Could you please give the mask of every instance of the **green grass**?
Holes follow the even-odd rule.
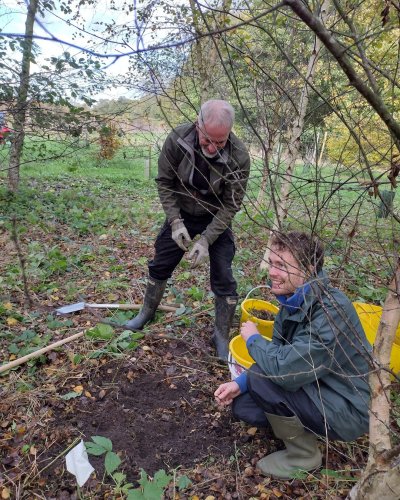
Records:
[[[146,180],[143,175],[144,151],[148,154],[147,148],[125,145],[112,160],[99,163],[97,157],[98,145],[76,149],[76,144],[64,144],[48,140],[45,149],[32,140],[27,143],[24,157],[26,161],[21,168],[21,186],[18,193],[12,194],[7,190],[3,172],[3,187],[0,186],[0,227],[10,231],[12,216],[16,217],[19,235],[32,234],[32,227],[40,236],[28,245],[27,265],[30,274],[41,283],[36,284],[37,289],[51,289],[61,274],[80,267],[84,273],[90,273],[91,263],[87,255],[94,255],[82,248],[74,253],[74,259],[63,251],[63,245],[78,238],[84,243],[88,238],[105,234],[109,237],[125,235],[130,238],[140,238],[142,234],[149,235],[149,247],[165,215],[159,203],[154,178],[156,171],[156,150],[152,159],[152,179]],[[376,212],[381,201],[370,196],[347,169],[339,170],[329,166],[314,171],[299,165],[295,170],[289,198],[289,214],[284,226],[290,229],[315,230],[326,243],[326,267],[338,285],[349,293],[354,299],[381,302],[385,296],[387,283],[392,271],[393,255],[400,237],[400,226],[391,218],[379,219]],[[257,271],[274,217],[270,186],[267,191],[265,206],[256,211],[253,205],[258,194],[260,175],[259,162],[252,165],[251,177],[245,201],[247,207],[235,217],[234,227],[237,243],[237,253],[234,270],[241,294],[245,294],[265,277]],[[125,288],[126,281],[114,276],[100,286],[99,290]],[[14,263],[8,270],[4,279],[9,287],[18,273],[18,264]],[[398,194],[393,207],[399,214],[400,198]],[[280,178],[276,177],[275,196],[279,190]],[[134,256],[131,262],[139,262],[142,256]],[[79,285],[71,285],[71,291],[80,289]],[[51,242],[42,242],[45,234]],[[345,185],[337,189],[341,181]],[[123,263],[115,263],[117,269]],[[51,239],[53,232],[58,237]]]
[[[40,139],[28,138],[25,142],[24,153],[20,171],[21,179],[51,179],[62,175],[66,180],[79,178],[98,179],[112,183],[128,183],[147,182],[144,173],[145,162],[150,160],[150,179],[154,179],[157,169],[158,150],[155,146],[151,147],[145,144],[140,146],[122,145],[113,158],[109,160],[99,159],[99,146],[94,142],[87,146],[82,140],[66,141],[48,140],[44,141]],[[6,177],[8,162],[8,146],[0,146],[0,177]]]

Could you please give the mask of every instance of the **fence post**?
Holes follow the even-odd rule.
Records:
[[[145,180],[149,180],[150,176],[150,162],[148,158],[145,158],[144,169],[144,176]]]
[[[150,176],[151,172],[152,164],[151,166],[152,160],[152,148],[150,144],[149,147],[148,155],[149,161],[149,174]]]
[[[395,191],[382,190],[381,193],[382,198],[380,202],[378,213],[378,218],[387,218],[389,215],[392,210],[393,212],[393,204],[395,195]]]

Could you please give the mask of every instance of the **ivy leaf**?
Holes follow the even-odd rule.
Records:
[[[157,483],[153,482],[149,482],[145,485],[143,493],[145,499],[148,500],[158,500],[162,499],[163,493],[163,488],[160,487]]]
[[[161,488],[165,488],[173,478],[173,476],[169,475],[166,474],[164,470],[160,470],[155,473],[153,481]]]
[[[112,474],[112,476],[115,482],[120,485],[126,480],[126,474],[125,474],[121,472],[117,472],[114,474]]]
[[[146,500],[143,494],[140,490],[141,489],[134,489],[136,490],[131,490],[129,491],[127,496],[127,500]]]
[[[96,456],[100,456],[104,454],[106,452],[104,448],[92,442],[85,442],[85,446],[88,454]]]
[[[90,438],[94,441],[93,442],[100,446],[105,450],[103,451],[112,451],[112,441],[108,438],[101,436],[93,436]]]
[[[82,392],[70,392],[61,396],[61,399],[66,400],[66,401],[80,396],[82,395]]]
[[[178,483],[178,487],[179,491],[181,491],[189,487],[192,483],[190,479],[185,475],[184,475],[180,477]]]
[[[183,305],[181,305],[175,312],[174,314],[177,316],[179,316],[185,313],[186,309],[187,308]]]
[[[140,480],[139,478],[138,483],[143,487],[147,484],[148,480],[148,476],[146,472],[145,472],[143,468],[141,468],[140,471]]]
[[[105,468],[107,472],[107,473],[111,475],[119,466],[121,464],[121,460],[119,456],[115,453],[111,451],[108,451],[105,457]]]
[[[86,336],[87,336],[94,339],[105,340],[110,340],[112,337],[114,332],[113,328],[109,325],[103,324],[99,324],[93,328],[86,331]]]

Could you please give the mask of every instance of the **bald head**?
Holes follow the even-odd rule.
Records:
[[[204,103],[201,107],[196,126],[199,142],[203,155],[209,158],[214,158],[225,146],[227,142],[233,125],[234,117],[234,111],[231,105],[227,102],[223,100],[211,100]]]

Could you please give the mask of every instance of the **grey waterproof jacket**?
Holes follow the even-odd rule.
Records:
[[[302,387],[325,417],[328,424],[344,441],[352,440],[368,431],[368,423],[369,387],[367,382],[368,362],[371,349],[352,303],[342,292],[331,286],[323,270],[313,282],[302,306],[292,314],[282,306],[275,320],[272,341],[266,341],[262,336],[255,336],[255,340],[248,346],[251,356],[272,381],[289,391],[295,391]]]
[[[160,200],[169,223],[180,217],[180,209],[192,215],[197,216],[213,213],[214,217],[203,234],[211,245],[230,224],[235,214],[240,208],[244,196],[250,168],[250,160],[249,155],[243,143],[231,131],[227,144],[217,160],[210,164],[210,180],[208,189],[203,191],[196,190],[193,186],[193,178],[195,166],[195,156],[194,151],[197,131],[194,124],[186,124],[178,127],[171,132],[166,139],[159,157],[158,166],[158,174],[156,179]]]

